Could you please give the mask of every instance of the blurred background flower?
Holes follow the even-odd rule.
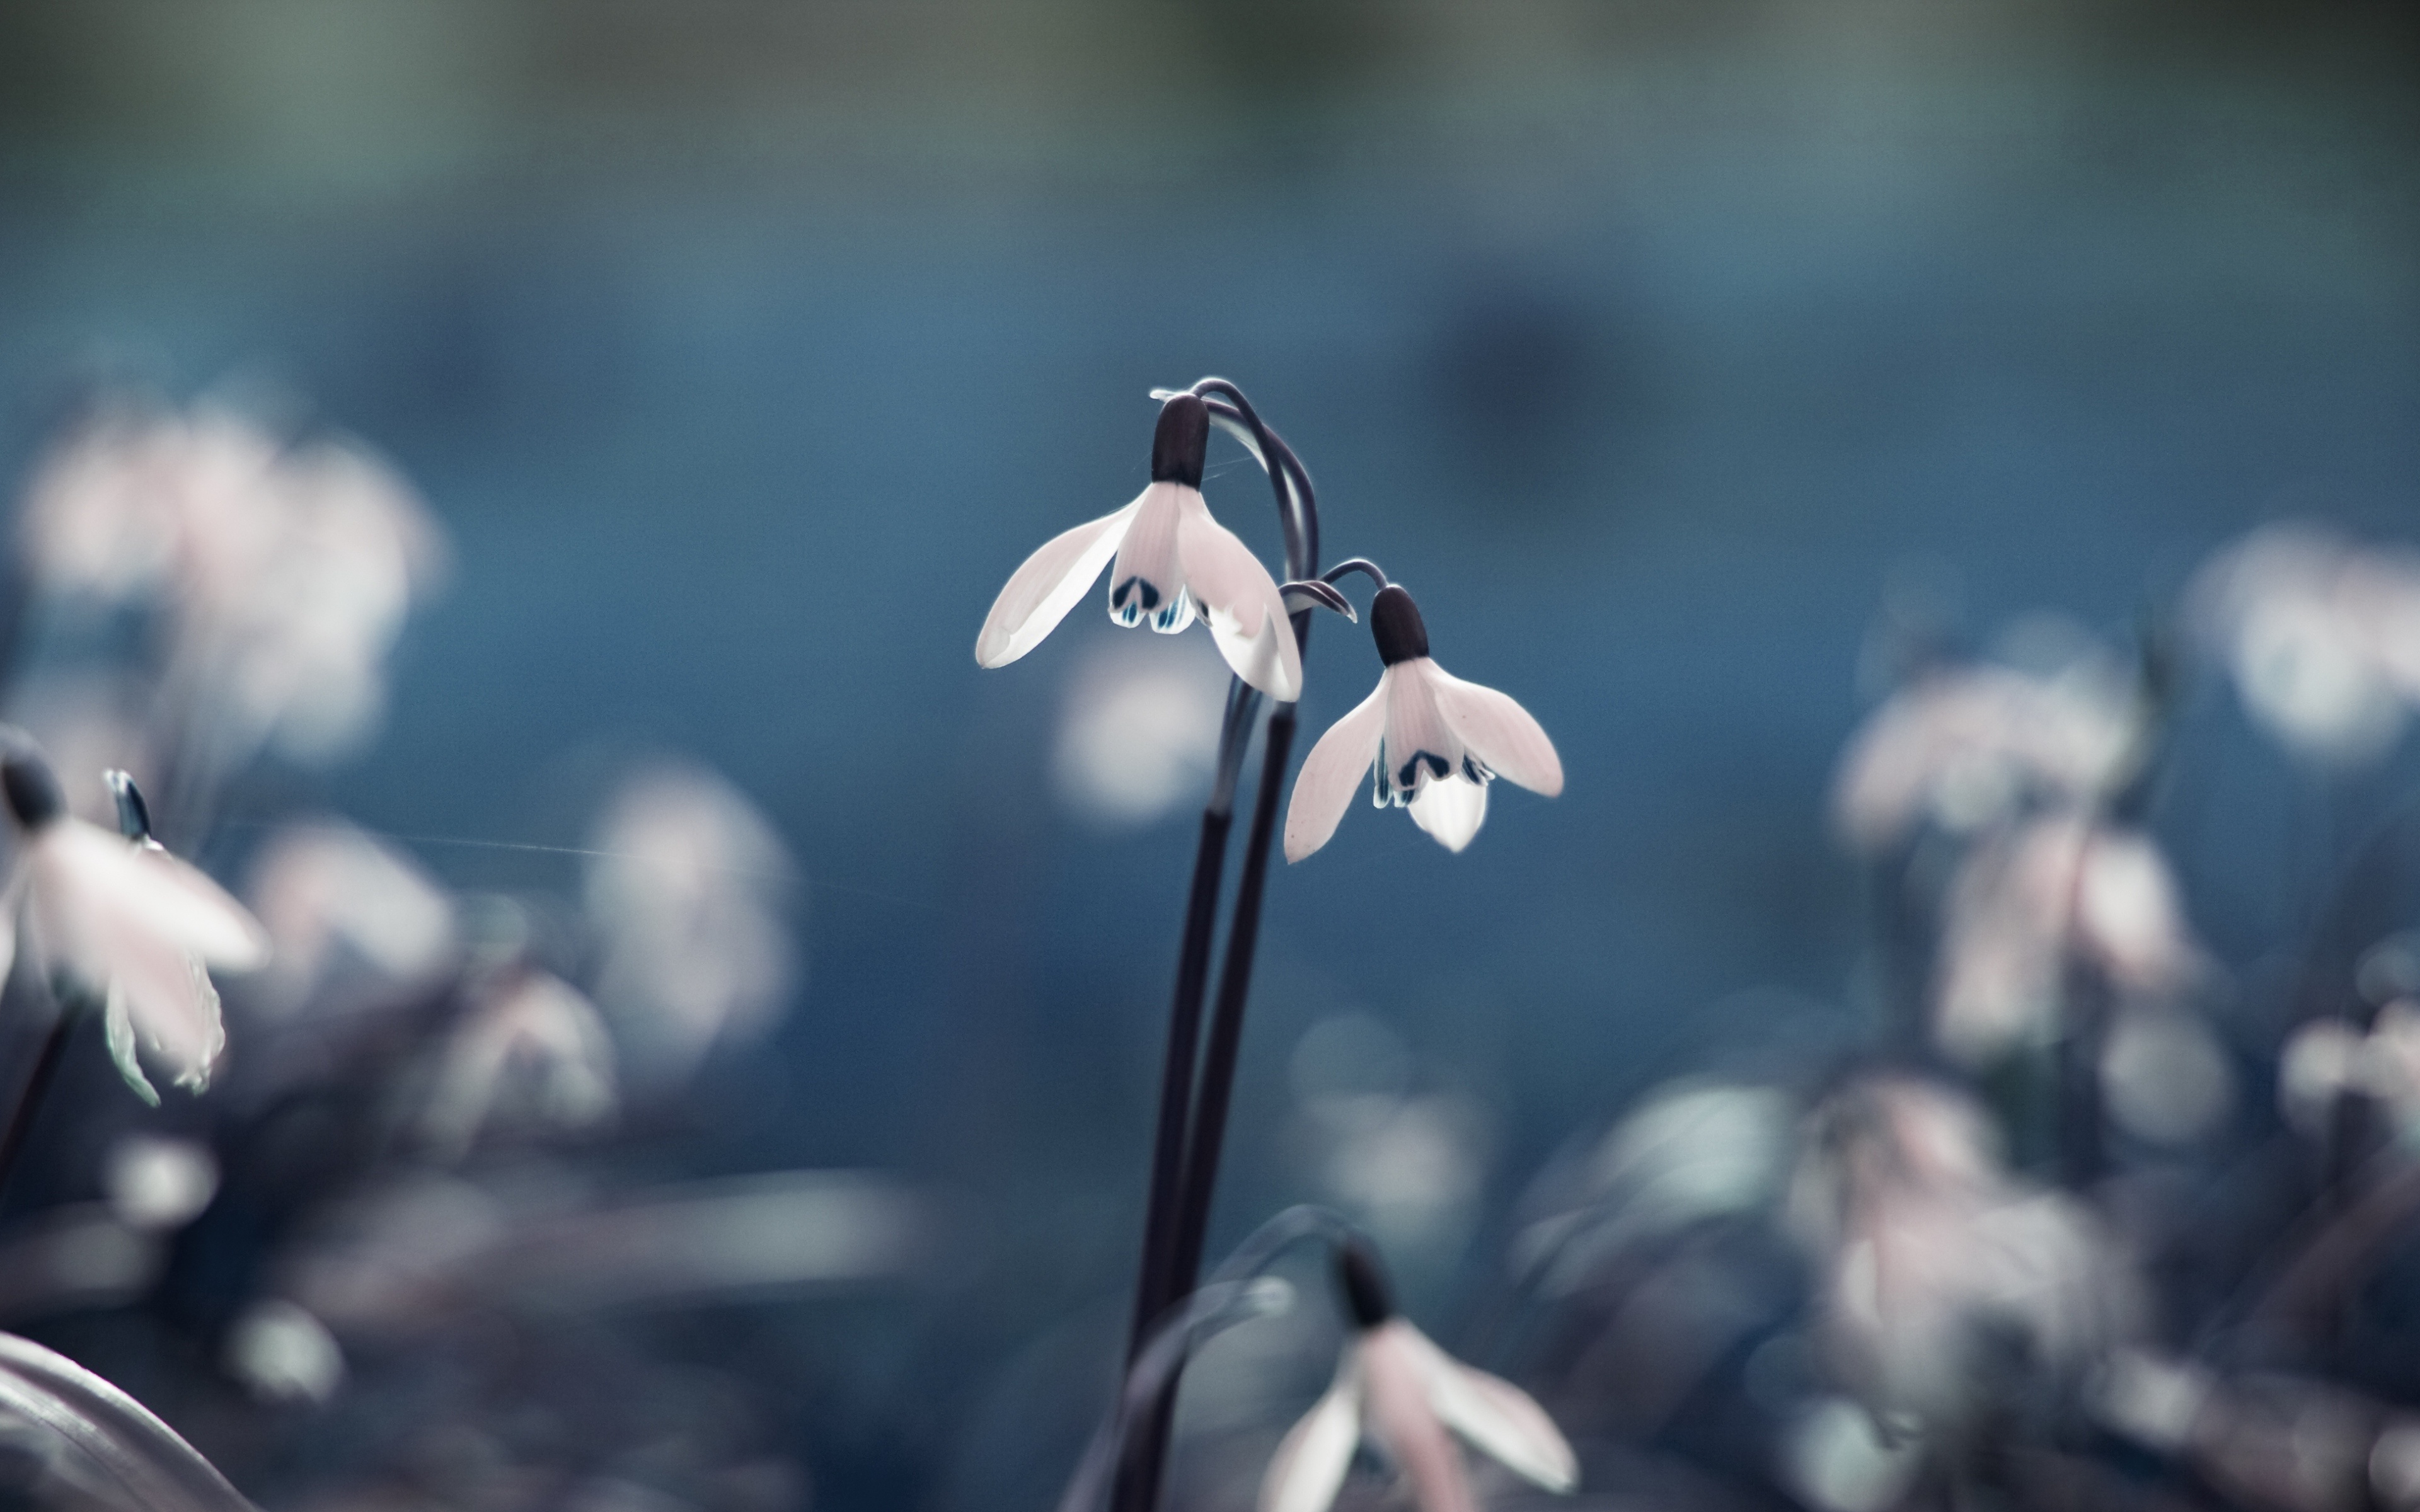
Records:
[[[2403,1223],[2408,984],[2371,953],[2418,925],[2408,622],[2420,450],[2412,18],[2381,8],[1596,6],[1000,7],[93,0],[0,14],[0,470],[23,486],[0,612],[7,707],[57,759],[74,812],[106,820],[105,766],[134,772],[172,847],[246,892],[280,955],[228,993],[225,1066],[206,1098],[141,1110],[91,1041],[73,1045],[0,1204],[0,1319],[124,1382],[271,1507],[1033,1507],[1055,1498],[1110,1386],[1192,810],[1216,733],[1220,670],[1202,637],[1136,640],[1078,613],[1041,656],[984,676],[966,658],[982,604],[1032,543],[1141,486],[1150,387],[1234,375],[1317,472],[1330,556],[1369,549],[1421,590],[1447,663],[1518,691],[1573,767],[1561,799],[1499,791],[1483,844],[1456,858],[1400,825],[1343,825],[1318,865],[1275,876],[1213,1253],[1290,1200],[1338,1203],[1400,1247],[1406,1302],[1447,1349],[1536,1393],[1580,1451],[1584,1495],[1672,1507],[1885,1508],[1964,1490],[2009,1504],[2322,1506],[2409,1496],[2420,1343]],[[1176,1483],[1208,1505],[1243,1505],[1333,1343],[1227,1335],[1185,1410]],[[1879,1291],[1987,1366],[1942,1382],[1854,1327],[1855,1233],[1924,1262]],[[1822,1145],[1840,1108],[1931,1101],[1982,1127],[1960,1180],[1915,1180],[1891,1115]],[[1311,641],[1303,727],[1323,730],[1367,692],[1369,653],[1329,625]],[[1265,562],[1277,545],[1257,468],[1214,438],[1206,496]],[[464,1037],[503,1071],[467,1140],[423,1137]],[[595,1007],[483,1042],[508,963]],[[1793,1172],[1823,1166],[1842,1194],[1822,1243],[1783,1223]],[[21,973],[0,1018],[0,1068],[29,1065],[44,1022]],[[2140,1278],[2140,1313],[2072,1306],[2079,1269]],[[2174,698],[2139,673],[2174,645]]]

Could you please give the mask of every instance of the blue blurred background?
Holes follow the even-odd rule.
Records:
[[[1491,1273],[1506,1207],[1560,1142],[1681,1067],[1838,1039],[1860,1021],[1863,903],[1823,811],[1836,752],[1876,688],[1869,631],[1885,610],[1978,646],[2016,612],[2052,605],[2118,640],[2215,546],[2260,519],[2302,514],[2409,537],[2420,517],[2420,30],[2407,8],[2282,5],[955,4],[457,0],[85,0],[0,12],[0,473],[22,477],[66,408],[95,380],[286,394],[393,458],[453,534],[453,581],[405,640],[383,738],[335,773],[255,796],[336,806],[463,888],[570,888],[578,846],[599,771],[628,751],[680,750],[719,767],[770,814],[803,867],[804,988],[768,1048],[722,1056],[646,1158],[659,1174],[876,1166],[943,1196],[948,1263],[894,1291],[663,1325],[697,1353],[744,1350],[823,1507],[1035,1505],[1055,1492],[1106,1379],[1134,1253],[1160,1034],[1191,840],[1190,798],[1140,824],[1072,811],[1051,765],[1074,678],[1131,640],[1090,607],[1014,668],[982,673],[969,653],[990,595],[1034,544],[1128,500],[1144,479],[1154,386],[1230,376],[1296,445],[1321,485],[1328,555],[1370,554],[1419,594],[1443,665],[1520,697],[1559,742],[1570,782],[1553,804],[1507,789],[1464,856],[1357,803],[1328,850],[1275,878],[1215,1250],[1287,1200],[1350,1198],[1323,1185],[1295,1105],[1338,1075],[1439,1108],[1466,1168],[1405,1177],[1467,1193],[1404,1232],[1397,1265],[1440,1333]],[[2200,780],[2234,838],[2185,855],[2196,919],[2222,951],[2256,952],[2279,924],[2275,825],[2229,797],[2286,779],[2283,759],[2242,744]],[[1357,702],[1379,670],[1361,632],[1327,618],[1310,647],[1309,731]],[[1232,447],[1213,457],[1212,507],[1275,558],[1265,485]],[[1202,667],[1202,636],[1137,652]]]

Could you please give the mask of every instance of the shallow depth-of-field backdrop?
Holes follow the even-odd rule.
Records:
[[[969,655],[990,598],[1027,550],[1142,486],[1156,387],[1219,373],[1244,385],[1318,478],[1330,556],[1368,550],[1419,595],[1441,662],[1519,697],[1558,742],[1569,785],[1552,803],[1499,784],[1485,830],[1459,857],[1358,800],[1327,850],[1274,876],[1213,1255],[1288,1201],[1326,1201],[1373,1228],[1424,1327],[1468,1343],[1500,1281],[1515,1201],[1545,1162],[1668,1075],[1811,1065],[1872,1017],[1869,894],[1825,810],[1838,752],[1891,673],[1874,626],[1913,625],[1970,655],[2039,609],[2123,648],[2224,542],[2287,516],[2420,539],[2420,29],[2397,8],[2283,5],[920,4],[519,0],[83,0],[0,13],[0,472],[15,486],[95,388],[226,401],[374,447],[442,523],[450,568],[399,640],[380,734],[333,766],[265,764],[232,787],[199,860],[237,880],[273,820],[339,810],[462,893],[579,899],[591,821],[616,771],[664,754],[711,766],[760,809],[793,859],[798,968],[778,1023],[719,1045],[687,1083],[552,1155],[614,1190],[779,1171],[857,1171],[914,1206],[917,1241],[881,1275],[674,1299],[523,1327],[530,1423],[450,1421],[443,1369],[381,1370],[410,1340],[347,1341],[347,1383],[385,1398],[254,1411],[214,1362],[259,1255],[225,1223],[145,1299],[0,1318],[126,1383],[271,1507],[397,1504],[349,1485],[489,1486],[489,1504],[653,1505],[648,1469],[608,1464],[626,1390],[668,1401],[645,1431],[714,1438],[720,1505],[1000,1509],[1049,1505],[1106,1396],[1130,1286],[1166,999],[1208,741],[1217,726],[1123,736],[1087,724],[1087,687],[1163,671],[1215,711],[1222,673],[1206,640],[1121,632],[1092,597],[1031,657],[987,673]],[[2304,918],[2345,837],[2412,778],[2412,750],[2325,781],[2302,771],[2208,680],[2177,717],[2194,746],[2156,811],[2201,941],[2244,981]],[[69,1112],[0,1203],[0,1231],[90,1193],[108,1131],[199,1128],[217,1091],[145,1115],[88,1042],[61,1090],[107,1106],[85,1145]],[[1379,671],[1363,633],[1326,617],[1311,643],[1306,731],[1326,729]],[[1270,1443],[1326,1367],[1321,1320],[1267,1398],[1203,1403]],[[1239,449],[1214,440],[1210,502],[1273,561],[1265,484]],[[578,1467],[538,1491],[495,1467],[551,1453]],[[230,1077],[247,1054],[240,989],[229,987]],[[0,1026],[20,1065],[39,1030]]]

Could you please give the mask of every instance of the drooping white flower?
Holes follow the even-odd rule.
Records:
[[[246,995],[247,1007],[274,1017],[291,1016],[309,1004],[315,1011],[361,1005],[365,995],[376,1001],[427,982],[447,968],[456,955],[458,933],[453,903],[435,881],[400,849],[337,819],[296,823],[275,833],[255,856],[246,893],[276,947],[274,963]],[[330,991],[341,978],[344,991]]]
[[[1843,754],[1831,802],[1838,828],[1854,845],[1869,850],[1890,844],[1925,819],[1954,832],[1968,832],[2003,819],[2030,798],[2060,805],[2085,801],[2113,786],[2136,743],[2129,700],[2112,679],[2089,665],[2052,677],[2000,667],[1978,666],[1930,674],[1892,697],[1865,723]]]
[[[2202,969],[2203,956],[2187,922],[2175,879],[2153,841],[2139,832],[2095,824],[2076,814],[2040,818],[1998,832],[1965,856],[1949,891],[1934,990],[1934,1032],[1943,1048],[1963,1062],[1980,1061],[2022,1040],[2055,1031],[2068,963],[2080,960],[2101,973],[2124,995],[2152,999],[2172,995],[2191,983]]]
[[[1332,835],[1365,768],[1373,773],[1373,805],[1406,807],[1417,825],[1451,851],[1465,849],[1484,820],[1488,783],[1497,775],[1551,798],[1561,792],[1563,776],[1559,757],[1538,722],[1507,694],[1450,676],[1431,658],[1425,626],[1409,594],[1390,583],[1373,596],[1369,618],[1384,669],[1376,691],[1326,732],[1304,761],[1289,804],[1284,838],[1288,862],[1298,861],[1322,848]]]
[[[790,923],[797,869],[770,822],[736,788],[702,767],[667,764],[636,774],[620,787],[592,835],[585,882],[586,908],[607,948],[596,995],[632,1050],[633,1075],[675,1080],[687,1074],[718,1039],[752,1034],[771,1024],[798,979],[799,958]]]
[[[467,1154],[490,1119],[505,1107],[535,1123],[573,1131],[603,1122],[616,1111],[617,1088],[613,1043],[597,1011],[581,994],[555,976],[517,964],[502,968],[455,1031],[422,1120],[423,1133],[432,1146],[453,1159]]]
[[[27,745],[20,744],[0,756],[0,788],[18,830],[18,871],[9,885],[9,907],[0,917],[0,976],[16,950],[18,897],[37,964],[53,981],[60,979],[104,1004],[107,1041],[121,1073],[146,1102],[158,1100],[138,1061],[138,1047],[165,1063],[178,1085],[201,1090],[225,1044],[218,995],[207,972],[210,965],[241,972],[257,968],[269,959],[269,936],[246,910],[211,880],[147,838],[147,823],[136,822],[131,840],[71,816],[48,764]],[[115,773],[123,803],[141,815],[140,797]]]
[[[1556,1425],[1533,1398],[1505,1381],[1454,1361],[1395,1310],[1373,1257],[1357,1243],[1340,1251],[1339,1275],[1355,1329],[1328,1391],[1285,1437],[1264,1477],[1259,1512],[1324,1512],[1335,1502],[1358,1445],[1367,1440],[1395,1462],[1410,1479],[1420,1512],[1471,1512],[1476,1505],[1453,1433],[1539,1487],[1560,1494],[1576,1489],[1577,1459]]]
[[[1047,636],[1113,558],[1109,606],[1110,617],[1127,627],[1147,622],[1159,633],[1179,633],[1202,617],[1226,662],[1242,680],[1279,702],[1295,702],[1303,687],[1300,653],[1277,582],[1241,540],[1212,518],[1200,490],[1209,426],[1208,409],[1199,397],[1180,393],[1164,403],[1154,441],[1150,485],[1126,507],[1062,533],[1032,554],[1003,587],[985,622],[974,651],[979,665],[993,669],[1019,659]]]
[[[155,599],[173,624],[175,652],[165,676],[173,696],[209,713],[176,758],[223,769],[271,741],[292,758],[316,764],[353,746],[374,725],[384,702],[383,663],[411,605],[442,574],[443,537],[422,502],[394,471],[353,444],[324,440],[295,448],[230,409],[204,403],[186,412],[113,411],[76,434],[48,458],[27,493],[21,530],[27,563],[40,587],[57,595],[111,604]]]
[[[2132,1276],[2087,1208],[2064,1194],[2035,1189],[2005,1170],[1978,1109],[1932,1083],[1882,1075],[1851,1085],[1819,1109],[1790,1196],[1791,1225],[1819,1261],[1823,1311],[1819,1337],[1830,1373],[1879,1415],[1928,1424],[1958,1420],[1978,1404],[1985,1375],[2001,1357],[1994,1340],[2022,1339],[2029,1367],[2054,1372],[2079,1369],[2132,1329],[2136,1294]]]
[[[2257,531],[2204,567],[2195,585],[2194,599],[2204,636],[2227,664],[2248,713],[2289,747],[2316,761],[2348,765],[2375,758],[2393,743],[2420,697],[2420,557],[2405,552],[2359,548],[2324,529],[2286,523]]]

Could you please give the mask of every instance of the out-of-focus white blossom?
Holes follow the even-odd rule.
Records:
[[[457,934],[452,904],[441,887],[398,848],[339,821],[329,820],[288,825],[269,840],[254,861],[246,895],[275,945],[275,956],[247,1001],[273,1014],[288,1014],[299,1009],[349,956],[387,983],[409,983],[426,980],[453,959]]]
[[[218,1163],[209,1147],[198,1142],[136,1134],[123,1136],[112,1147],[103,1168],[103,1189],[112,1212],[130,1228],[145,1232],[174,1230],[198,1215],[215,1196],[220,1176]]]
[[[1861,1403],[1831,1396],[1801,1411],[1791,1424],[1781,1448],[1781,1473],[1792,1490],[1820,1512],[1879,1512],[1899,1505],[1922,1465],[1920,1446],[1915,1440],[1890,1436]]]
[[[1933,672],[1886,700],[1852,739],[1836,776],[1831,807],[1839,832],[1860,850],[1887,846],[1925,821],[1962,835],[2006,820],[2030,800],[2056,807],[2083,803],[2115,786],[2134,755],[2138,716],[2132,692],[2101,663],[2089,657],[2053,676],[1986,665]]]
[[[1532,1398],[1505,1381],[1454,1361],[1397,1312],[1371,1257],[1351,1245],[1341,1256],[1343,1288],[1355,1325],[1329,1389],[1285,1438],[1265,1473],[1259,1499],[1260,1512],[1326,1512],[1342,1486],[1357,1448],[1365,1439],[1379,1447],[1406,1474],[1420,1512],[1473,1512],[1476,1505],[1454,1433],[1533,1484],[1565,1493],[1578,1485],[1577,1459],[1553,1421]]]
[[[1902,1078],[1873,1078],[1842,1090],[1817,1111],[1790,1199],[1792,1225],[1822,1267],[1822,1347],[1832,1374],[1885,1421],[1956,1422],[1975,1406],[1993,1337],[2019,1337],[2033,1366],[2052,1374],[2084,1365],[2131,1328],[2134,1289],[2128,1268],[2083,1205],[2062,1194],[2030,1188],[2002,1168],[1978,1109],[1936,1085]]]
[[[2115,1123],[2128,1134],[2154,1144],[2180,1147],[2212,1131],[2233,1107],[2236,1076],[2224,1050],[2202,1017],[2180,1006],[2133,1002],[2118,1009],[2103,1043],[2099,1072],[2105,1104]]]
[[[2420,1000],[2398,999],[2379,1010],[2367,1032],[2338,1019],[2311,1020],[2295,1031],[2282,1056],[2278,1079],[2281,1108],[2290,1123],[2309,1135],[2323,1132],[2335,1100],[2349,1091],[2377,1100],[2407,1138],[2420,1140]]]
[[[2064,974],[2071,961],[2081,960],[2105,975],[2122,995],[2156,997],[2175,994],[2193,982],[2204,960],[2186,921],[2174,880],[2156,847],[2140,833],[2102,826],[2073,814],[2061,814],[2025,822],[1985,839],[1963,858],[1949,892],[1934,985],[1935,1035],[1944,1049],[1965,1062],[1982,1061],[2014,1043],[2056,1033]]]
[[[2197,578],[2193,595],[2202,633],[2231,671],[2240,694],[2252,716],[2296,752],[2325,764],[2350,764],[2373,759],[2394,742],[2420,696],[2420,557],[2407,551],[2359,548],[2328,531],[2308,524],[2282,524],[2259,530],[2213,560]]]
[[[439,1152],[457,1158],[469,1150],[484,1126],[500,1115],[555,1129],[577,1130],[593,1126],[613,1115],[617,1101],[613,1047],[596,1009],[578,992],[550,973],[508,966],[489,985],[455,1029],[421,1122],[423,1134]]]
[[[1225,668],[1205,655],[1121,645],[1089,656],[1069,684],[1054,752],[1054,779],[1060,796],[1077,813],[1107,825],[1134,825],[1149,823],[1203,792],[1215,761],[1221,729]]]
[[[247,972],[267,964],[269,937],[251,915],[207,876],[143,835],[130,840],[70,815],[54,777],[40,756],[23,744],[0,756],[0,784],[18,831],[17,868],[0,913],[0,979],[17,949],[19,902],[37,964],[54,981],[63,976],[102,1003],[108,1048],[130,1086],[148,1103],[159,1100],[139,1064],[138,1049],[166,1062],[177,1085],[201,1090],[225,1043],[218,995],[208,974],[209,966]]]
[[[796,868],[768,821],[734,787],[702,767],[667,764],[635,775],[619,789],[592,833],[585,887],[588,910],[607,949],[597,985],[598,998],[632,1048],[632,1073],[676,1079],[720,1038],[752,1034],[768,1026],[795,985],[799,957],[788,924],[796,892]]]
[[[38,473],[26,499],[22,537],[37,581],[52,594],[115,603],[154,598],[172,620],[170,686],[205,723],[182,735],[200,747],[173,753],[177,760],[226,763],[271,742],[295,760],[318,761],[342,752],[369,732],[384,703],[383,662],[411,602],[430,588],[443,567],[443,539],[423,504],[393,471],[353,445],[325,440],[291,450],[234,411],[203,404],[185,413],[111,413],[66,441]]]
[[[335,1395],[346,1376],[343,1351],[326,1327],[307,1310],[283,1299],[268,1299],[249,1304],[228,1329],[224,1355],[228,1370],[259,1398],[274,1402],[325,1403]]]
[[[1565,1297],[1582,1287],[1604,1260],[1637,1242],[1660,1240],[1701,1222],[1755,1211],[1770,1201],[1788,1179],[1796,1110],[1790,1096],[1774,1088],[1684,1078],[1654,1089],[1599,1142],[1581,1169],[1578,1189],[1559,1210],[1533,1221],[1515,1238],[1514,1256],[1542,1296]]]

